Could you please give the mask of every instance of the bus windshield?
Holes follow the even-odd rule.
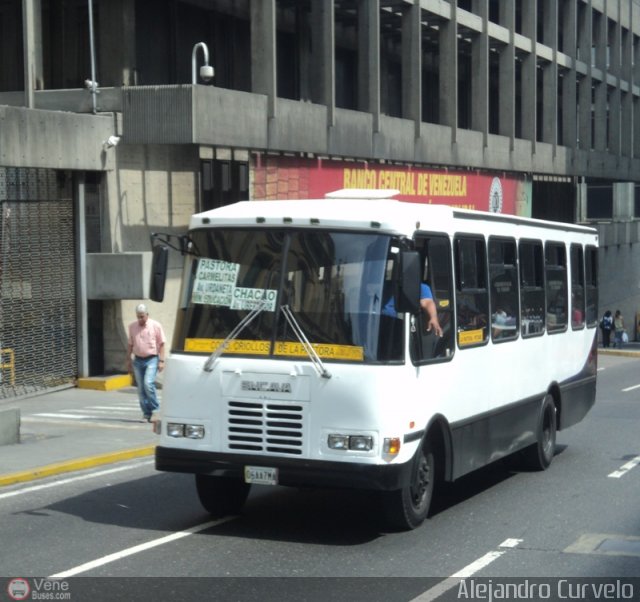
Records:
[[[250,311],[259,307],[260,311],[226,347],[225,354],[305,358],[307,354],[284,314],[287,307],[318,356],[324,360],[363,362],[400,361],[403,357],[403,317],[387,309],[393,292],[392,279],[399,243],[390,235],[327,231],[254,229],[214,229],[193,231],[190,235],[193,255],[190,266],[185,272],[184,301],[180,310],[173,343],[174,351],[213,353]]]

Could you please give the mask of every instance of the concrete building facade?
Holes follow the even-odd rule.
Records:
[[[640,306],[638,257],[640,197],[640,2],[631,0],[0,0],[0,252],[0,297],[1,396],[14,395],[81,376],[123,371],[127,323],[133,319],[135,304],[147,296],[151,232],[183,233],[191,213],[243,199],[273,197],[298,198],[360,183],[402,188],[403,195],[419,202],[445,202],[569,222],[593,222],[601,234],[601,308],[621,309],[631,325]],[[165,304],[150,304],[151,314],[172,331],[181,261],[174,253]],[[39,371],[36,351],[48,343],[59,347],[61,366]],[[48,232],[65,232],[59,259],[53,242],[37,245]],[[59,290],[36,286],[46,272]],[[30,320],[17,327],[25,310]]]

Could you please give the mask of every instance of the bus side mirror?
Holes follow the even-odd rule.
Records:
[[[162,302],[164,298],[164,293],[166,280],[169,248],[163,245],[155,245],[152,250],[152,264],[151,271],[150,294],[150,300],[158,302]]]
[[[396,304],[397,311],[400,313],[408,312],[414,314],[418,312],[420,308],[420,290],[422,266],[419,253],[414,251],[402,251],[399,257],[399,274]]]

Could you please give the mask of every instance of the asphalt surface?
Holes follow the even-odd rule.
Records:
[[[152,425],[142,420],[135,388],[129,387],[113,391],[100,391],[76,388],[63,389],[31,397],[12,400],[0,400],[0,410],[7,408],[20,408],[20,443],[0,446],[0,487],[146,456],[153,456],[158,436],[154,434]],[[599,349],[599,354],[640,356],[640,342],[631,342],[622,349]]]

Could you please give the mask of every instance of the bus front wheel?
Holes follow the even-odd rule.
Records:
[[[387,526],[393,529],[408,530],[420,526],[427,517],[432,499],[436,472],[435,455],[430,445],[426,443],[418,449],[413,461],[410,481],[400,489],[383,493],[382,502]]]
[[[239,513],[245,503],[249,493],[251,485],[237,479],[199,474],[195,475],[197,494],[202,505],[214,518],[218,518]]]
[[[536,470],[544,470],[549,467],[553,459],[555,453],[556,445],[557,421],[555,400],[552,395],[547,394],[543,401],[539,421],[537,427],[537,442],[523,450],[525,464],[529,469]]]

